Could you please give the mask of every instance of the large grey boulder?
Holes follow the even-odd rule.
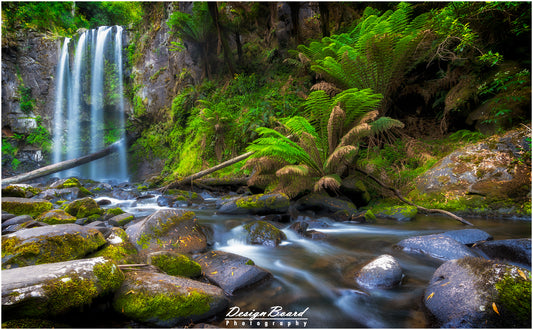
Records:
[[[288,212],[290,201],[287,195],[283,194],[259,194],[255,195],[247,196],[227,200],[218,210],[218,213],[225,214],[261,214],[284,213]]]
[[[84,227],[74,224],[64,224],[62,225],[53,225],[21,230],[14,233],[2,236],[2,269],[21,267],[37,264],[49,263],[72,260],[81,258],[96,250],[106,244],[106,240],[98,230]]]
[[[158,211],[135,224],[128,226],[126,230],[130,240],[139,251],[143,251],[148,253],[163,250],[171,250],[178,253],[184,253],[199,252],[206,249],[207,245],[207,241],[205,236],[198,226],[195,212],[189,211],[170,209]]]
[[[376,258],[367,264],[356,274],[355,279],[356,283],[363,288],[370,289],[378,288],[385,289],[392,288],[400,284],[403,277],[403,271],[398,261],[390,255],[386,254]]]
[[[455,240],[463,244],[470,246],[480,242],[492,240],[493,238],[491,235],[479,229],[463,229],[459,230],[449,231],[442,234],[450,237]]]
[[[182,277],[173,276],[145,271],[126,272],[126,278],[117,292],[113,303],[114,309],[118,312],[134,320],[158,327],[172,327],[204,320],[225,311],[229,304],[222,289],[212,285]]]
[[[96,258],[76,260],[17,268],[2,271],[2,309],[4,318],[14,318],[51,316],[61,314],[75,308],[90,304],[94,298],[110,293],[119,288],[124,278],[123,272],[112,262],[101,257]]]
[[[531,255],[532,251],[531,246],[531,238],[525,238],[523,239],[515,239],[499,240],[479,243],[475,247],[476,251],[480,251],[491,259],[503,260],[509,262],[531,267]]]
[[[462,258],[468,256],[476,256],[469,248],[446,235],[442,234],[431,234],[433,235],[428,235],[412,237],[400,241],[396,246],[406,252],[411,253],[426,255],[439,260],[449,260]]]
[[[481,327],[494,328],[529,328],[531,324],[531,271],[514,266],[506,265],[479,258],[468,257],[461,259],[448,261],[439,267],[435,272],[425,292],[423,301],[432,319],[437,320],[435,326],[449,328],[477,328]]]
[[[204,254],[196,256],[195,260],[200,264],[205,275],[210,281],[223,289],[226,293],[231,294],[241,289],[249,287],[273,276],[267,271],[255,265],[251,259],[238,255],[221,251],[211,251]]]

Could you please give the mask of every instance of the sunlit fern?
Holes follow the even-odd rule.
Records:
[[[400,121],[386,117],[377,118],[378,113],[375,109],[379,105],[380,95],[367,90],[351,89],[331,98],[322,91],[313,92],[306,103],[306,113],[312,121],[300,116],[282,119],[276,129],[261,127],[256,130],[260,136],[246,150],[255,152],[247,166],[256,168],[249,184],[264,183],[269,180],[276,185],[271,190],[285,193],[292,198],[305,191],[324,191],[335,192],[340,188],[342,175],[357,155],[361,143],[365,137],[378,134],[393,127],[403,127]],[[278,164],[278,169],[274,172],[272,164]]]

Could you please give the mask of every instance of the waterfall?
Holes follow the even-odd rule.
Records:
[[[69,53],[68,48],[71,38],[66,38],[61,49],[61,52],[57,68],[57,77],[56,96],[54,113],[54,117],[57,118],[61,117],[64,109],[67,104],[65,97],[66,79],[64,78],[69,76],[69,62],[68,64]],[[62,146],[63,142],[62,140],[63,122],[62,120],[56,120],[54,123],[52,159],[53,163],[61,161]]]
[[[56,97],[53,130],[53,152],[52,159],[54,163],[65,160],[77,158],[97,151],[125,136],[125,117],[122,49],[123,28],[119,26],[109,27],[104,26],[82,33],[78,39],[71,59],[69,53],[70,39],[65,39],[57,69]],[[128,181],[126,144],[124,143],[117,154],[59,173],[60,177],[74,176],[96,180]],[[72,63],[72,71],[69,70],[69,63]]]

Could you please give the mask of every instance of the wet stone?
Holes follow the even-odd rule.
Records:
[[[358,285],[367,289],[379,288],[384,289],[392,288],[400,284],[403,277],[403,271],[398,261],[393,257],[387,254],[384,254],[376,258],[364,266],[356,275],[355,280]]]
[[[399,242],[396,246],[405,252],[426,255],[439,260],[449,260],[462,258],[468,256],[476,256],[472,251],[463,244],[458,242],[447,235],[439,234],[433,234],[431,235],[418,236],[405,239]]]

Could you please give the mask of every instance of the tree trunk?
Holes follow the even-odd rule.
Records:
[[[251,151],[224,162],[220,164],[205,170],[196,173],[180,180],[175,181],[162,188],[161,190],[164,191],[186,185],[191,184],[193,180],[197,179],[204,176],[241,161],[246,159],[251,156],[254,152]]]
[[[121,143],[126,143],[125,140],[121,140],[101,150],[91,154],[78,158],[64,161],[54,164],[50,165],[25,173],[8,178],[2,179],[2,186],[11,184],[18,183],[41,177],[64,170],[76,167],[84,164],[104,157],[113,153],[117,152]]]

